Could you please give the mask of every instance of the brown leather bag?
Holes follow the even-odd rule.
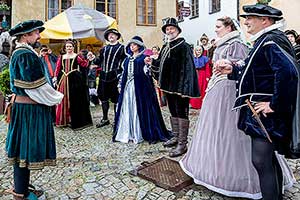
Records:
[[[15,94],[12,94],[10,98],[10,101],[6,104],[4,112],[5,117],[5,121],[8,123],[10,122],[11,118],[11,112],[13,104],[15,100],[16,96]]]

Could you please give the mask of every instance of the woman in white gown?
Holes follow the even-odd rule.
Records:
[[[214,73],[209,82],[205,99],[196,125],[196,129],[190,146],[186,155],[180,160],[180,164],[185,173],[192,177],[195,183],[205,186],[209,189],[227,196],[234,197],[241,197],[253,199],[262,199],[258,176],[256,171],[251,162],[251,143],[250,138],[237,128],[237,124],[239,112],[232,110],[236,94],[236,81],[228,80],[226,75],[219,76]],[[215,31],[218,37],[216,44],[217,47],[214,53],[213,62],[222,59],[227,59],[233,62],[237,62],[244,59],[247,55],[249,49],[243,43],[235,24],[231,18],[227,17],[223,17],[216,21]],[[285,186],[291,186],[294,181],[293,175],[284,158],[277,156],[283,171],[284,176]]]
[[[144,53],[145,47],[142,38],[135,36],[129,42],[125,49],[128,57],[124,61],[122,65],[124,70],[123,71],[120,86],[120,94],[118,102],[118,107],[115,119],[115,127],[113,141],[118,141],[126,143],[132,141],[135,143],[139,143],[145,140],[152,144],[161,141],[165,141],[170,138],[170,133],[166,128],[163,119],[154,87],[154,84],[147,67],[144,62],[145,57]]]

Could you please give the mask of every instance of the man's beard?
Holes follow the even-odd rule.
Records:
[[[28,44],[34,48],[40,48],[41,47],[41,43],[40,42],[36,42],[32,44],[30,44],[32,43]]]
[[[172,41],[173,40],[179,35],[176,33],[172,33],[167,35],[168,40]]]

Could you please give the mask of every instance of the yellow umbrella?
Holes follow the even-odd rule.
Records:
[[[92,44],[101,43],[104,39],[103,35],[104,31],[110,28],[117,28],[117,23],[115,19],[104,14],[98,11],[91,8],[82,7],[75,6],[70,8],[59,14],[44,24],[45,30],[41,34],[41,43],[49,43],[49,39],[59,40],[63,40],[71,38],[79,40],[83,44]]]

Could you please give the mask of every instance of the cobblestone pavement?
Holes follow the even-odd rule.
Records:
[[[137,145],[132,143],[128,144],[118,143],[111,143],[112,129],[111,125],[100,129],[92,127],[79,131],[75,132],[68,128],[62,129],[56,128],[56,137],[58,158],[57,161],[57,167],[48,167],[41,171],[33,171],[31,181],[36,186],[46,191],[46,195],[47,199],[56,200],[60,199],[63,200],[72,199],[85,200],[102,199],[107,200],[112,199],[129,200],[133,199],[158,200],[169,200],[176,199],[185,200],[189,199],[194,200],[208,199],[219,200],[239,199],[225,197],[195,184],[176,193],[171,192],[156,186],[152,183],[135,176],[130,175],[129,171],[133,169],[144,161],[151,161],[167,155],[167,151],[163,148],[161,143],[150,145],[146,142]],[[4,190],[12,187],[12,167],[7,164],[4,150],[7,125],[2,122],[0,124],[0,199],[5,200],[12,199],[12,196],[4,194]],[[285,199],[291,199],[295,200],[300,199],[300,160],[290,160],[289,163],[295,174],[297,182],[289,191],[285,193]],[[190,135],[193,131],[198,113],[197,111],[191,110],[191,127]],[[96,124],[100,119],[100,107],[92,108],[93,117]],[[169,114],[164,107],[163,114],[168,127],[169,127]]]

